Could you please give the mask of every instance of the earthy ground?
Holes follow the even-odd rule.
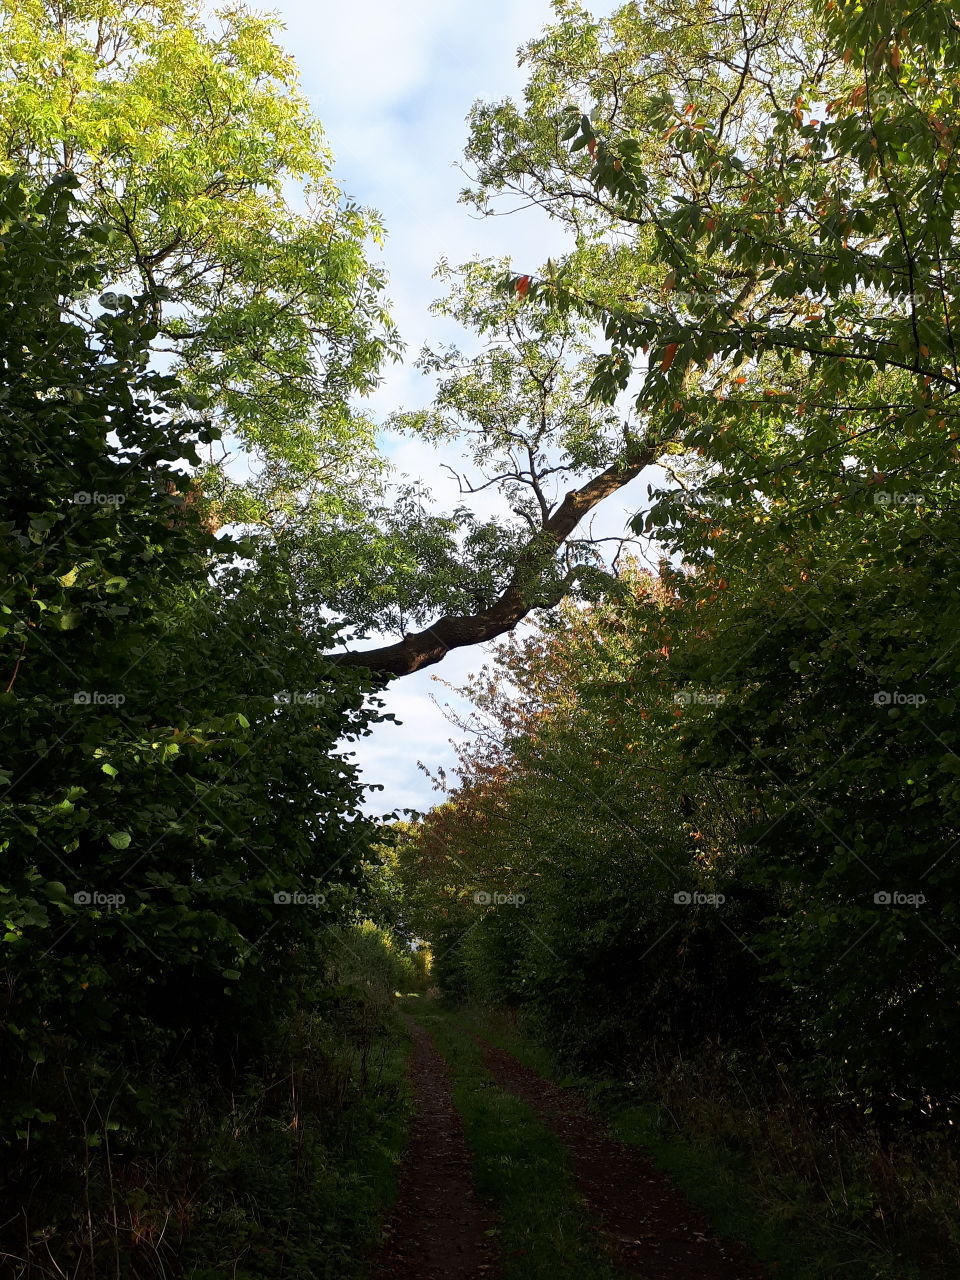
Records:
[[[373,1280],[495,1280],[500,1275],[490,1238],[483,1233],[495,1224],[480,1203],[474,1189],[460,1118],[453,1105],[447,1065],[437,1052],[427,1031],[411,1018],[404,1018],[414,1043],[409,1073],[414,1103],[410,1141],[400,1173],[398,1197],[383,1242],[374,1259],[370,1273]]]
[[[534,1110],[543,1125],[564,1140],[578,1185],[624,1274],[642,1280],[763,1280],[764,1272],[738,1245],[714,1237],[705,1219],[673,1185],[667,1176],[642,1157],[636,1149],[606,1135],[583,1099],[532,1071],[507,1053],[481,1041],[486,1066],[500,1087],[520,1098]]]
[[[702,1216],[669,1181],[635,1149],[608,1136],[582,1097],[540,1076],[506,1052],[480,1040],[486,1066],[499,1086],[529,1104],[543,1125],[565,1142],[572,1170],[601,1235],[624,1276],[647,1280],[764,1280],[764,1272],[736,1243],[717,1239]],[[448,1069],[425,1029],[413,1019],[406,1019],[414,1044],[410,1072],[415,1107],[410,1142],[401,1171],[397,1203],[371,1267],[371,1280],[499,1280],[500,1270],[490,1232],[496,1221],[478,1198],[472,1182],[469,1154],[451,1094]]]

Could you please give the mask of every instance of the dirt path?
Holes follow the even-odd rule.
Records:
[[[500,1273],[490,1238],[484,1234],[493,1224],[479,1202],[473,1184],[468,1153],[459,1116],[453,1104],[447,1065],[438,1053],[427,1030],[406,1014],[403,1019],[414,1041],[409,1076],[415,1105],[408,1148],[401,1168],[398,1198],[386,1229],[386,1235],[370,1266],[371,1280],[497,1280]]]
[[[739,1245],[716,1238],[701,1215],[663,1174],[633,1148],[606,1135],[582,1097],[543,1078],[509,1054],[480,1039],[485,1063],[499,1086],[529,1104],[543,1124],[565,1142],[579,1189],[599,1221],[623,1274],[645,1280],[764,1280],[764,1272]]]

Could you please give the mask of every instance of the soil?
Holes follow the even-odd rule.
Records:
[[[580,1192],[596,1218],[616,1262],[625,1275],[645,1280],[764,1280],[765,1272],[740,1244],[718,1238],[701,1215],[663,1173],[634,1148],[607,1135],[586,1100],[573,1091],[549,1081],[502,1050],[480,1040],[486,1066],[500,1087],[518,1097],[534,1110],[542,1124],[565,1142]]]
[[[476,1195],[461,1120],[454,1106],[447,1067],[426,1030],[412,1018],[404,1017],[413,1041],[409,1076],[414,1105],[409,1144],[400,1172],[398,1196],[382,1242],[373,1259],[370,1271],[371,1280],[499,1280],[500,1272],[491,1237],[485,1234],[497,1224]]]
[[[479,1038],[485,1064],[498,1085],[530,1106],[544,1126],[564,1141],[577,1184],[609,1255],[622,1275],[640,1280],[766,1280],[766,1273],[739,1243],[718,1238],[701,1214],[663,1173],[635,1148],[610,1137],[584,1097],[539,1075],[506,1052]],[[425,1028],[404,1014],[413,1043],[409,1074],[414,1106],[409,1145],[401,1168],[397,1201],[371,1265],[370,1280],[502,1280],[496,1248],[496,1218],[476,1194],[462,1124],[453,1102],[448,1068]]]

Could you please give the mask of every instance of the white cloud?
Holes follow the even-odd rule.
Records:
[[[349,109],[362,116],[392,110],[408,96],[430,83],[430,70],[438,49],[451,25],[456,25],[456,8],[442,0],[409,0],[401,5],[387,0],[364,0],[351,4],[320,4],[287,0],[276,8],[288,30],[287,43],[301,67],[307,91],[334,115]]]

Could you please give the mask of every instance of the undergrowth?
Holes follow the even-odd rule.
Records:
[[[240,1079],[202,1078],[196,1067],[115,1072],[71,1082],[70,1095],[86,1117],[85,1140],[71,1142],[33,1162],[33,1185],[5,1185],[0,1274],[19,1280],[341,1280],[360,1275],[394,1191],[396,1169],[405,1142],[408,1105],[406,1066],[408,1047],[394,1012],[394,989],[419,980],[413,966],[378,929],[363,927],[346,931],[323,983],[280,1026],[267,1054]],[[112,1099],[130,1087],[166,1096],[168,1104],[153,1130],[120,1130],[109,1121]]]

